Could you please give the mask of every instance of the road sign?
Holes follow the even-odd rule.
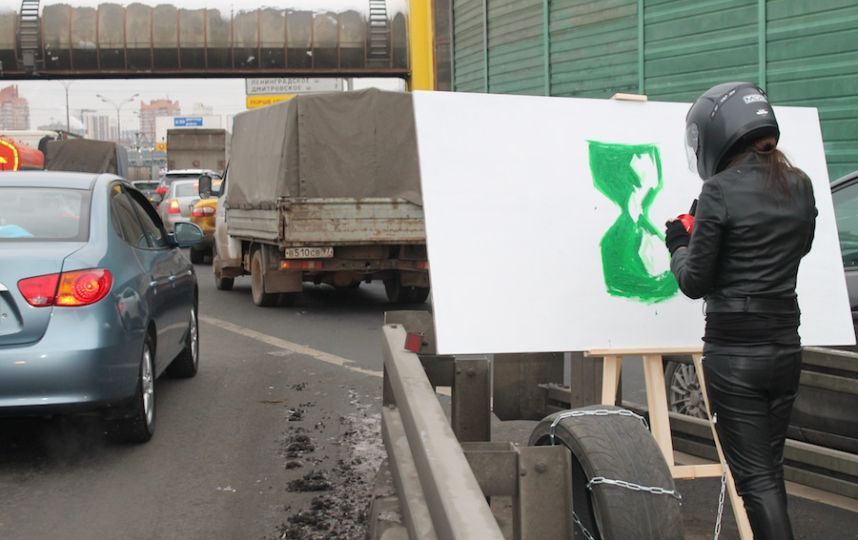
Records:
[[[280,95],[248,95],[246,98],[246,107],[249,109],[257,108],[288,100],[293,98],[295,94],[282,94]]]
[[[248,96],[257,95],[276,95],[319,92],[335,92],[342,91],[344,87],[343,80],[339,78],[282,78],[250,78],[246,79],[246,93]]]
[[[203,117],[174,117],[174,127],[203,127]]]

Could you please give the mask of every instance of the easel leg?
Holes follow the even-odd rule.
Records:
[[[675,465],[672,443],[664,376],[662,355],[657,354],[643,356],[644,372],[651,431],[666,460],[673,473]]]
[[[607,405],[615,405],[621,370],[621,356],[615,355],[603,356],[602,400],[600,404]]]
[[[732,476],[727,465],[716,429],[710,418],[710,425],[718,456],[724,470],[727,476],[727,487],[730,499],[740,536],[741,540],[753,540],[753,535],[743,502],[736,489]],[[705,384],[701,355],[697,354],[692,356],[698,380],[704,399],[707,415],[710,410],[708,397]]]

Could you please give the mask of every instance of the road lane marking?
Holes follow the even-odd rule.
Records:
[[[278,348],[314,358],[325,363],[341,367],[354,372],[370,376],[382,378],[383,372],[364,368],[354,365],[355,361],[283,339],[272,336],[219,319],[207,316],[201,316],[200,320],[217,327],[242,336],[259,341]]]
[[[383,372],[359,367],[354,365],[355,361],[329,353],[259,332],[219,319],[207,316],[201,316],[200,321],[245,337],[263,342],[283,350],[311,357],[326,363],[347,369],[354,372],[379,378],[383,378]],[[436,394],[451,397],[450,387],[436,387]]]

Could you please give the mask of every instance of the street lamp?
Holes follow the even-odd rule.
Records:
[[[135,93],[135,94],[126,99],[119,102],[118,103],[114,101],[107,98],[100,94],[96,94],[96,97],[100,98],[103,102],[112,105],[116,109],[117,123],[117,143],[121,142],[121,130],[120,111],[123,106],[134,101],[136,97],[138,97],[140,93]]]
[[[69,88],[74,81],[59,81],[62,86],[64,87],[65,91],[66,116],[67,126],[67,133],[70,133],[70,124],[69,101]]]

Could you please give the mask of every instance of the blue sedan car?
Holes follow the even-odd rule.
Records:
[[[148,200],[127,182],[117,176],[58,172],[26,172],[0,174],[0,416],[41,415],[99,411],[105,416],[111,439],[132,442],[149,441],[155,429],[155,379],[167,370],[177,377],[195,376],[199,363],[198,292],[194,268],[178,248],[191,246],[202,239],[202,232],[194,224],[184,224],[169,235]]]

